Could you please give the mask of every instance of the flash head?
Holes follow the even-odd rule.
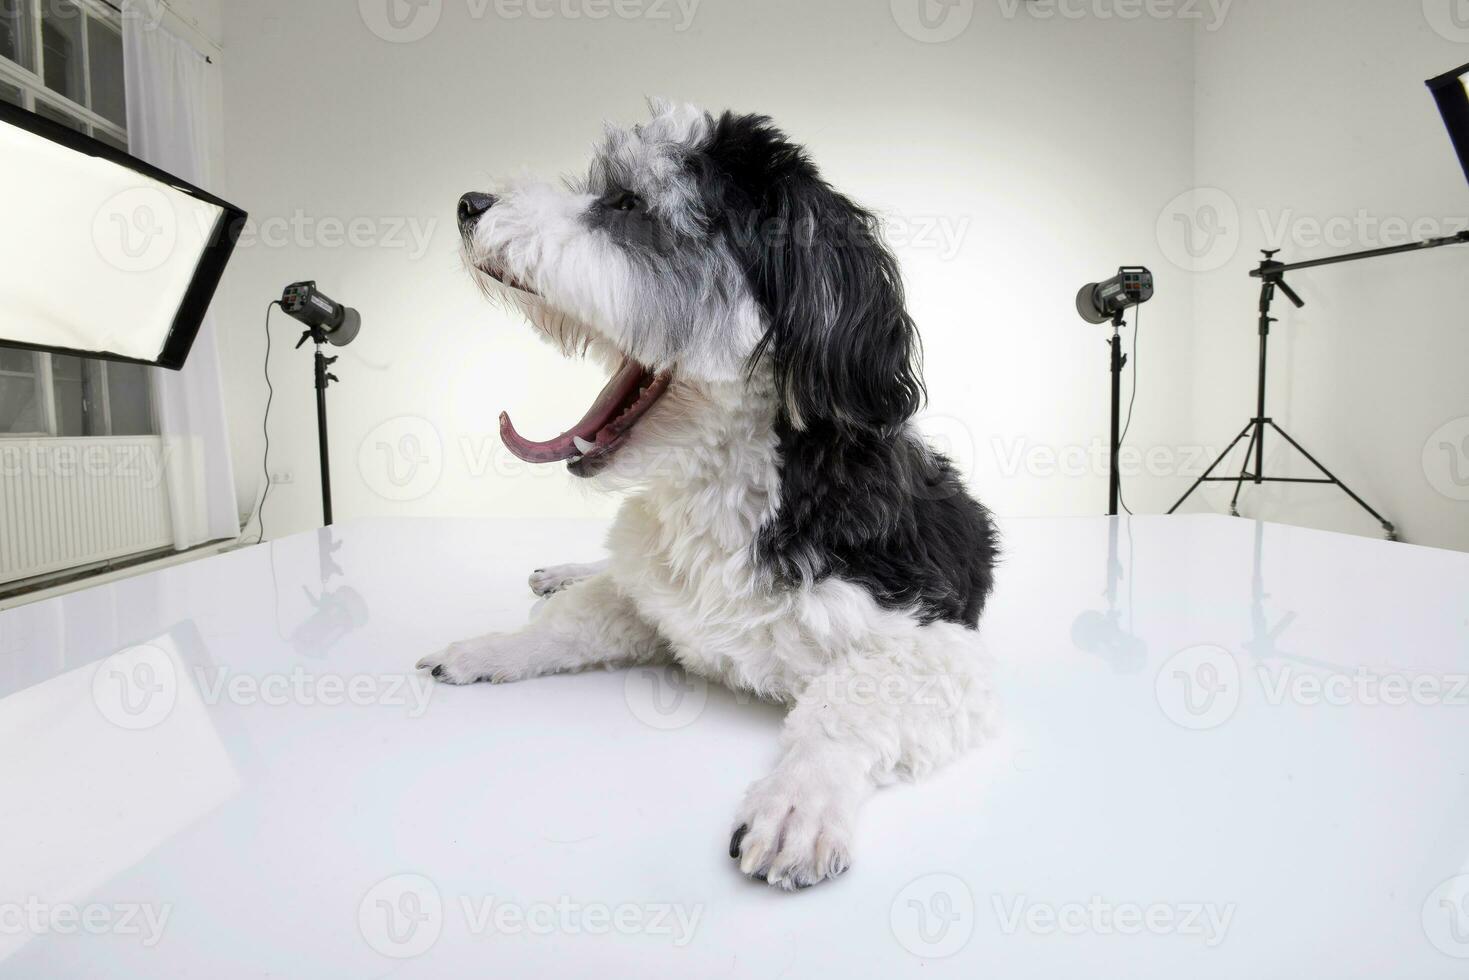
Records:
[[[1117,276],[1102,283],[1092,283],[1082,287],[1077,296],[1077,311],[1084,320],[1095,325],[1118,319],[1125,310],[1150,300],[1154,293],[1152,273],[1145,267],[1121,267]]]
[[[283,293],[281,304],[283,310],[315,332],[319,330],[326,342],[334,346],[346,346],[358,335],[361,323],[360,314],[354,309],[343,305],[331,299],[317,289],[315,281],[302,281],[287,286]]]

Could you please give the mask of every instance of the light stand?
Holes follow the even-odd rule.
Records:
[[[327,341],[326,332],[319,326],[312,326],[305,330],[296,345],[297,350],[309,339],[315,344],[314,365],[319,452],[321,494],[324,526],[332,526],[333,520],[330,478],[326,393],[329,383],[339,380],[328,368],[338,360],[337,356],[325,357],[322,348]]]
[[[1397,540],[1395,527],[1324,466],[1270,417],[1266,413],[1266,382],[1270,325],[1278,321],[1270,313],[1276,290],[1280,290],[1299,309],[1305,303],[1284,280],[1284,275],[1289,272],[1363,259],[1469,243],[1469,230],[1453,236],[1284,265],[1273,258],[1279,250],[1265,250],[1261,264],[1249,274],[1262,280],[1258,323],[1259,345],[1257,388],[1257,412],[1240,433],[1168,512],[1172,515],[1204,483],[1236,483],[1230,506],[1230,515],[1239,516],[1237,505],[1245,481],[1259,485],[1267,483],[1321,484],[1337,486],[1381,524],[1388,540]],[[1325,478],[1291,478],[1266,476],[1264,465],[1264,441],[1267,430],[1273,430],[1311,463]],[[1244,462],[1238,477],[1213,477],[1213,472],[1246,436],[1250,437]],[[1249,469],[1253,457],[1254,469]]]
[[[1120,487],[1120,425],[1121,375],[1129,357],[1122,351],[1120,330],[1125,323],[1121,310],[1111,319],[1112,335],[1109,341],[1111,380],[1111,415],[1109,461],[1109,515],[1114,517],[1119,515]]]
[[[280,302],[283,310],[304,324],[306,328],[296,345],[297,350],[309,339],[315,343],[314,365],[323,520],[325,527],[333,524],[329,461],[326,393],[329,383],[340,380],[328,370],[337,360],[336,356],[326,357],[323,352],[323,345],[344,346],[352,342],[360,331],[361,319],[357,311],[334,301],[317,290],[315,280],[289,284],[286,288]]]

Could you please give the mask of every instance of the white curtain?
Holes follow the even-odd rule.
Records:
[[[238,537],[240,530],[213,315],[206,316],[184,368],[177,372],[157,369],[152,372],[155,404],[164,448],[175,547],[181,550],[209,541]],[[143,8],[123,17],[127,118],[131,153],[196,186],[214,192],[215,176],[211,171],[211,109],[221,104],[219,69],[191,45],[167,30],[151,12],[156,0],[143,0]],[[126,0],[125,9],[136,6],[136,0]]]

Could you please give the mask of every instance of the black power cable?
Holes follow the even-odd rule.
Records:
[[[264,530],[263,516],[265,503],[271,487],[271,482],[268,464],[270,443],[268,423],[270,410],[274,394],[269,375],[269,361],[271,349],[271,336],[269,332],[271,308],[282,305],[278,299],[268,304],[265,315],[265,335],[266,347],[264,363],[264,378],[268,391],[268,396],[262,426],[265,444],[262,468],[265,484],[255,512],[260,525],[256,544],[263,542]]]

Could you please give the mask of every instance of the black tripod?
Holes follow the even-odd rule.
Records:
[[[314,370],[315,380],[321,488],[324,526],[331,526],[333,522],[329,462],[326,393],[329,383],[340,380],[329,372],[329,367],[337,360],[336,356],[326,357],[321,348],[327,341],[326,331],[319,326],[313,326],[305,330],[296,345],[297,350],[309,339],[315,343]]]
[[[1203,483],[1232,482],[1237,485],[1230,503],[1230,515],[1239,516],[1237,508],[1241,491],[1246,481],[1259,485],[1265,483],[1326,484],[1338,486],[1355,502],[1379,522],[1390,540],[1396,540],[1395,527],[1317,460],[1266,413],[1266,391],[1268,344],[1271,324],[1278,321],[1270,313],[1276,290],[1280,290],[1298,308],[1304,307],[1304,302],[1283,279],[1284,273],[1289,270],[1399,251],[1404,249],[1387,249],[1288,266],[1273,259],[1279,250],[1266,250],[1261,265],[1250,274],[1262,280],[1258,322],[1259,348],[1256,415],[1213,463],[1168,512],[1172,515]],[[1324,478],[1294,478],[1265,476],[1264,446],[1267,429],[1274,430],[1323,474]],[[1238,477],[1213,477],[1213,472],[1246,436],[1250,438],[1244,463]],[[1255,467],[1250,470],[1251,456]]]

